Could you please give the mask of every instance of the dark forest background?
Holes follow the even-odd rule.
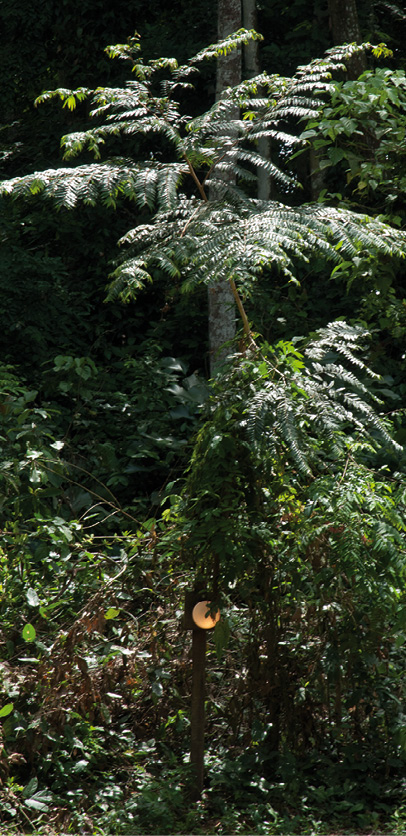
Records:
[[[134,301],[106,301],[108,280],[117,259],[117,242],[131,226],[150,220],[152,213],[121,197],[115,206],[81,204],[69,212],[34,194],[28,199],[0,198],[0,816],[3,833],[403,833],[406,821],[405,624],[405,368],[406,304],[404,259],[364,254],[332,273],[322,254],[296,266],[297,285],[269,269],[245,304],[250,323],[286,379],[300,371],[309,344],[334,320],[366,331],[361,377],[397,450],[373,441],[358,454],[356,432],[349,456],[302,482],[283,445],[274,459],[250,450],[239,411],[258,391],[261,363],[210,382],[206,290],[199,285],[191,294],[156,268],[153,281]],[[33,105],[44,90],[123,86],[129,74],[125,62],[110,60],[104,49],[139,32],[144,60],[173,55],[181,63],[217,39],[217,3],[149,0],[61,0],[57,3],[3,0],[0,10],[0,180],[7,180],[62,166],[60,136],[88,128],[92,121],[86,101],[73,110],[53,102]],[[308,128],[327,157],[321,199],[382,218],[396,229],[405,230],[406,16],[396,3],[357,1],[360,40],[389,47],[380,59],[368,54],[364,98],[354,85]],[[190,801],[190,634],[181,629],[184,593],[219,572],[212,545],[219,530],[230,547],[216,593],[225,616],[207,648],[206,786],[200,802]],[[257,7],[261,70],[289,77],[339,42],[327,1],[264,2]],[[215,97],[216,64],[207,62],[183,102],[192,117],[211,108]],[[143,160],[166,155],[159,138],[113,138],[112,153]],[[306,153],[288,164],[304,184],[299,203],[315,200],[311,160]],[[302,418],[309,449],[321,456],[314,431],[317,411]],[[211,463],[206,452],[216,432],[226,441]],[[345,128],[343,106],[351,109],[355,134]],[[357,83],[350,73],[338,72],[336,84]],[[378,120],[367,103],[376,89]],[[295,199],[276,191],[270,197],[293,204]],[[379,155],[380,143],[393,139],[391,146]],[[367,365],[376,376],[367,384]]]

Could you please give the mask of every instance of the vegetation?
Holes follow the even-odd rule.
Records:
[[[339,47],[283,76],[264,71],[196,111],[195,89],[207,89],[213,59],[260,37],[243,29],[221,43],[198,49],[193,58],[142,58],[139,36],[106,49],[109,57],[121,59],[116,78],[102,87],[61,85],[37,96],[38,113],[52,112],[51,99],[61,100],[69,129],[62,138],[63,164],[44,156],[31,169],[21,164],[21,148],[7,146],[8,169],[1,187],[3,326],[1,339],[0,726],[1,823],[4,833],[402,833],[405,825],[405,416],[404,182],[405,78],[385,46]],[[190,635],[182,627],[183,599],[188,589],[202,590],[222,611],[207,652],[206,775],[202,799],[192,803],[193,779],[189,763]],[[220,278],[231,285],[241,325],[214,380],[208,378],[206,292]],[[345,61],[367,50],[369,66],[358,81],[344,81]],[[272,200],[257,199],[257,178],[265,173],[272,181]],[[314,159],[323,175],[323,188],[314,196]],[[270,139],[270,158],[260,158],[258,140]],[[132,72],[126,82],[121,62]]]

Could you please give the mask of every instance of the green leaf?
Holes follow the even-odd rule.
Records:
[[[214,631],[214,636],[216,652],[218,658],[221,659],[224,649],[227,647],[231,632],[229,623],[227,617],[222,617],[215,626]]]
[[[42,473],[41,472],[37,467],[33,466],[30,473],[30,481],[35,484],[37,484],[41,482]]]
[[[13,711],[14,705],[13,703],[9,703],[5,705],[0,710],[0,717],[5,717],[7,716]]]
[[[29,605],[34,607],[40,605],[40,600],[37,593],[34,589],[30,588],[26,591],[26,595],[27,601]]]
[[[159,682],[153,682],[151,688],[152,692],[158,697],[162,697],[163,693],[163,687],[161,683]]]
[[[107,620],[115,619],[120,613],[120,610],[115,608],[109,608],[106,612],[104,617]]]
[[[61,451],[65,444],[65,442],[58,440],[53,443],[50,444],[51,447],[57,451]]]
[[[27,798],[31,796],[36,792],[38,785],[38,781],[37,777],[33,777],[29,782],[24,788],[22,792],[22,797]]]
[[[85,759],[81,759],[73,766],[72,771],[74,773],[80,773],[84,771],[87,767],[89,763],[89,761]]]
[[[43,797],[41,793],[37,795],[40,797],[34,796],[25,800],[24,804],[28,807],[37,810],[41,812],[45,812],[49,809],[49,805],[45,801],[45,797]],[[49,800],[53,800],[50,797]]]
[[[23,629],[22,634],[23,639],[27,642],[31,642],[35,640],[36,636],[36,631],[32,624],[29,623],[25,625]]]
[[[345,154],[344,152],[341,148],[335,147],[329,150],[329,155],[330,159],[333,164],[334,165],[341,161],[341,160],[345,158]]]

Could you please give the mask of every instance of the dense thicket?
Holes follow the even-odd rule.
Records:
[[[215,62],[199,61],[200,74],[188,76],[186,61],[216,37],[215,4],[106,3],[81,3],[3,4],[2,99],[4,106],[0,254],[1,440],[0,473],[1,652],[0,759],[3,832],[195,832],[321,832],[326,829],[403,832],[406,738],[404,718],[405,428],[404,155],[406,89],[403,42],[404,13],[393,3],[357,3],[362,40],[385,41],[393,51],[367,51],[368,69],[359,82],[348,78],[337,57],[330,58],[333,86],[318,63],[294,73],[333,45],[326,3],[274,3],[258,8],[258,28],[263,34],[261,91],[244,80],[235,95],[243,115],[237,141],[227,121],[227,100],[214,106]],[[208,650],[206,786],[201,803],[190,804],[189,732],[190,638],[181,628],[184,591],[194,586],[218,601],[223,613]],[[233,282],[245,318],[228,364],[213,382],[208,380],[206,286],[218,274]],[[226,131],[234,138],[238,176],[218,201],[202,198],[213,167],[221,168]],[[271,203],[257,202],[255,143],[262,133],[272,134],[270,160],[263,166],[272,179]],[[136,29],[141,35],[143,63],[131,74],[131,61],[140,61],[136,39],[129,62],[107,58],[106,44],[125,44]],[[74,105],[70,89],[105,87]],[[75,187],[76,165],[101,174]],[[56,87],[65,106],[33,100]],[[148,60],[175,54],[178,64],[148,64]],[[117,161],[117,180],[105,178],[109,158]],[[102,138],[95,163],[86,150]],[[172,86],[190,80],[195,89]],[[129,46],[112,51],[125,57]],[[120,258],[116,241],[125,238]]]

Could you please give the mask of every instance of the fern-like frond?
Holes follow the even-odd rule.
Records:
[[[323,362],[329,354],[340,356],[353,367],[354,361],[358,371],[365,377],[369,372],[365,362],[353,354],[369,334],[362,329],[352,327],[341,321],[332,323],[320,331],[304,350],[303,357],[305,364],[300,372],[286,361],[285,355],[280,359],[276,348],[274,363],[269,362],[268,373],[257,385],[257,390],[246,407],[246,425],[251,442],[259,448],[266,448],[270,455],[276,455],[281,445],[285,446],[300,472],[308,475],[313,466],[320,467],[327,450],[329,455],[338,456],[346,450],[348,443],[348,433],[357,433],[373,447],[380,444],[398,453],[403,449],[390,436],[385,423],[374,408],[377,401],[361,378],[343,364]],[[348,343],[348,352],[342,349]]]
[[[406,253],[406,234],[376,219],[324,205],[293,207],[270,201],[262,202],[251,198],[243,189],[261,170],[278,182],[281,189],[291,189],[295,182],[285,167],[258,155],[258,139],[268,137],[273,145],[289,149],[302,141],[296,136],[297,120],[317,115],[330,90],[332,74],[357,50],[367,46],[332,49],[326,57],[299,68],[292,79],[264,73],[229,90],[205,113],[190,120],[172,95],[175,83],[186,81],[203,60],[221,56],[260,36],[244,29],[216,44],[208,46],[182,68],[170,57],[143,64],[139,57],[139,38],[136,34],[128,43],[107,48],[110,55],[131,61],[135,76],[124,87],[98,88],[92,94],[92,115],[99,123],[95,128],[66,135],[62,141],[67,159],[89,149],[100,159],[101,146],[117,135],[153,137],[156,157],[138,163],[122,158],[72,168],[62,167],[7,181],[0,185],[1,193],[16,197],[43,194],[53,199],[57,207],[74,208],[79,202],[115,206],[119,198],[127,198],[156,213],[150,227],[134,229],[124,240],[125,249],[114,272],[114,289],[126,297],[144,284],[143,272],[158,264],[171,275],[181,275],[184,288],[232,280],[247,296],[265,271],[276,270],[295,283],[298,262],[307,262],[316,253],[334,266],[367,252],[400,257]],[[86,87],[73,91],[62,88],[42,95],[42,100],[56,97],[68,106],[90,94]],[[349,360],[348,343],[343,342],[338,355]],[[183,185],[189,195],[194,189],[195,199],[189,200],[182,192]],[[171,147],[173,160],[162,163]],[[241,118],[235,118],[237,106],[241,108]],[[214,185],[208,201],[207,186]],[[159,150],[157,138],[164,140]],[[164,88],[166,95],[155,95]]]
[[[135,199],[138,206],[147,206],[151,209],[157,205],[163,210],[174,207],[177,199],[177,190],[188,170],[184,164],[180,163],[164,164],[157,163],[149,165],[140,166],[134,170],[133,180],[123,184],[122,191],[123,195],[131,199]]]
[[[135,111],[139,107],[143,109],[143,112],[148,112],[146,106],[149,102],[149,88],[147,84],[137,81],[132,80],[127,83],[126,88],[118,88],[100,87],[95,90],[92,97],[93,108],[90,112],[91,117],[109,116],[115,107],[133,107]]]
[[[140,40],[140,35],[136,32],[128,39],[126,44],[122,44],[108,45],[105,49],[106,54],[111,58],[118,58],[124,60],[129,60],[133,64],[141,49]]]
[[[260,169],[271,176],[276,181],[286,187],[297,184],[295,178],[276,166],[276,165],[259,154],[250,150],[244,150],[243,148],[239,148],[236,154],[237,158],[242,161],[247,162],[257,169]]]
[[[251,41],[259,41],[263,40],[263,36],[258,33],[254,30],[249,30],[241,28],[235,33],[231,34],[222,40],[205,48],[190,59],[189,64],[193,66],[203,61],[227,55],[232,52]]]
[[[322,369],[326,370],[331,362],[342,356],[350,366],[355,366],[366,375],[375,379],[380,379],[378,375],[370,369],[359,355],[363,345],[370,336],[369,332],[362,326],[350,326],[344,321],[330,322],[327,328],[322,328],[318,330],[316,339],[312,339],[307,343],[306,352],[307,357],[314,367],[320,362]]]
[[[123,161],[114,162],[69,168],[52,169],[4,182],[1,186],[1,194],[10,194],[14,197],[28,196],[43,193],[54,200],[57,207],[73,208],[77,203],[82,202],[94,205],[98,200],[107,205],[114,205],[118,195],[124,184],[133,180],[134,172],[132,168]]]
[[[194,201],[181,200],[179,195],[173,212],[157,215],[155,219],[156,243],[161,243],[163,226],[165,230],[165,239],[173,251],[175,259],[180,257],[186,287],[193,287],[200,283],[212,284],[221,279],[227,280],[233,278],[246,295],[267,268],[277,267],[290,281],[295,281],[296,265],[301,261],[307,262],[313,253],[323,254],[326,260],[335,264],[364,250],[400,256],[406,251],[406,235],[398,230],[388,230],[387,226],[376,220],[343,210],[330,209],[325,206],[291,208],[281,204],[242,199],[232,200],[228,191],[226,204],[221,201],[198,204]],[[356,354],[350,355],[350,344],[343,340],[337,343],[339,352],[357,366]],[[129,259],[133,250],[139,254],[144,246],[142,238],[137,242],[136,232],[131,235]],[[175,168],[172,184],[174,196],[177,173]],[[317,351],[322,353],[322,345],[318,344]]]
[[[107,206],[115,206],[119,197],[124,197],[136,201],[138,205],[153,207],[158,202],[166,208],[172,205],[176,198],[176,191],[179,183],[187,170],[184,165],[177,163],[167,166],[156,164],[135,166],[127,161],[119,159],[92,165],[69,168],[52,169],[4,182],[0,187],[0,194],[10,194],[15,198],[44,193],[46,197],[53,199],[57,208],[73,208],[80,202],[90,205],[95,205],[99,202]]]
[[[63,159],[68,160],[75,157],[86,149],[93,153],[96,159],[101,159],[100,146],[105,144],[105,140],[106,132],[96,129],[94,130],[71,133],[61,138],[61,146],[64,150]]]
[[[141,259],[131,259],[126,264],[126,268],[122,270],[116,275],[113,273],[111,277],[113,280],[110,284],[107,299],[112,300],[119,298],[123,302],[128,302],[148,283],[152,281],[151,273],[146,269],[146,263]]]
[[[79,102],[83,102],[92,92],[91,88],[81,87],[74,90],[66,88],[58,88],[52,91],[45,91],[36,98],[34,104],[37,106],[42,103],[56,98],[63,102],[63,107],[66,107],[70,110],[74,110]]]

